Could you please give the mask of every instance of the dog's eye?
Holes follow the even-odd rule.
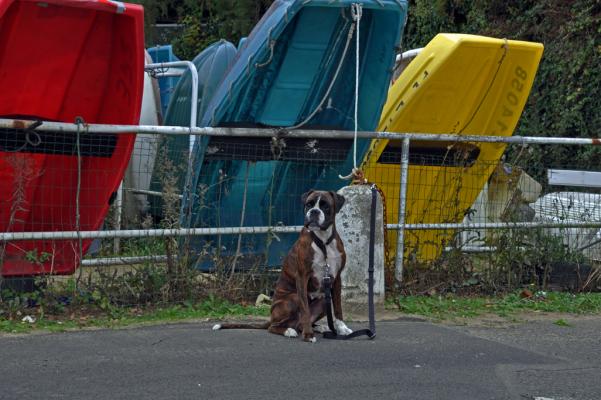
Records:
[[[324,201],[320,201],[319,206],[322,210],[327,210],[329,207],[328,203]]]
[[[306,208],[313,208],[315,204],[315,202],[313,201],[311,201],[306,204]]]

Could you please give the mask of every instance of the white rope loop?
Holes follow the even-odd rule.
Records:
[[[355,71],[355,87],[354,120],[354,129],[353,152],[353,168],[351,174],[345,176],[339,175],[339,178],[345,180],[350,180],[355,176],[358,170],[357,165],[357,144],[358,122],[358,105],[359,93],[360,51],[360,23],[362,16],[362,4],[356,3],[351,4],[351,14],[356,26],[356,47],[355,62],[356,66]]]
[[[342,55],[330,84],[325,93],[322,99],[315,109],[301,122],[295,125],[285,128],[290,130],[297,129],[303,126],[311,120],[322,108],[329,96],[336,82],[345,60],[348,49],[351,42],[355,27],[355,24],[352,24],[348,32],[344,49]]]

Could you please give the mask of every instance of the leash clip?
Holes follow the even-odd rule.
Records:
[[[326,263],[324,267],[324,273],[323,284],[326,291],[326,293],[330,287],[331,289],[333,278],[330,273],[330,268],[328,263]]]

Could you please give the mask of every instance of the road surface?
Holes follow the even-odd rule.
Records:
[[[52,334],[38,334],[0,337],[0,399],[262,399],[462,399],[584,399],[601,400],[601,316],[570,319],[571,327],[557,326],[548,319],[532,322],[491,327],[442,325],[409,318],[377,323],[377,339],[370,341],[362,338],[348,341],[319,340],[313,344],[268,334],[264,331],[211,331],[211,323],[191,323],[112,330],[94,330]]]

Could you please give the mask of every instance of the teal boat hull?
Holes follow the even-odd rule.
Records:
[[[237,51],[234,45],[224,40],[221,40],[210,45],[196,56],[192,61],[198,72],[198,88],[197,125],[201,127],[201,119],[233,60]],[[169,136],[162,138],[159,148],[158,161],[155,165],[151,187],[151,191],[164,192],[164,183],[171,178],[175,178],[175,189],[179,194],[183,190],[188,168],[188,160],[192,141],[189,135]],[[187,70],[178,82],[171,96],[164,120],[164,126],[190,126],[192,83],[191,73]],[[163,216],[164,203],[161,198],[155,196],[151,202],[151,214],[158,218]]]
[[[202,119],[202,126],[216,126],[289,128],[301,124],[303,129],[327,129],[354,130],[355,84],[355,32],[346,46],[352,24],[351,3],[362,3],[363,10],[360,27],[358,130],[375,130],[387,95],[395,59],[407,13],[407,3],[400,0],[341,1],[319,0],[280,0],[275,2],[241,46],[228,74],[221,83]],[[203,138],[195,143],[192,156],[194,164],[191,191],[185,193],[181,219],[183,226],[188,227],[302,225],[303,217],[300,195],[311,188],[337,190],[346,183],[338,178],[338,174],[348,174],[353,166],[353,141],[334,141],[326,137],[315,140],[296,141],[285,139],[275,146],[270,140],[251,138]],[[222,255],[234,255],[240,249],[239,266],[263,265],[277,266],[298,235],[277,235],[227,236],[195,239],[192,246],[198,251],[209,243]],[[369,144],[366,139],[357,142],[357,159],[361,160]],[[211,268],[211,262],[201,258],[197,264],[204,269]]]

